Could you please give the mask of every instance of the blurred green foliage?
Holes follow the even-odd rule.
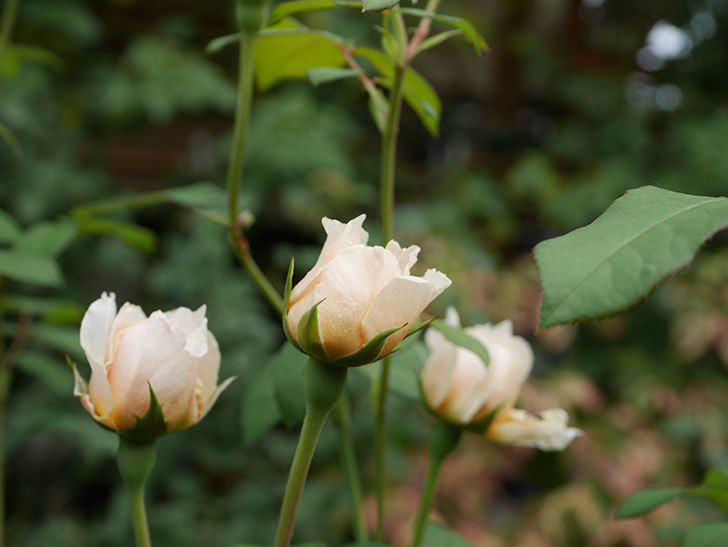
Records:
[[[725,1],[640,3],[463,0],[445,11],[467,18],[486,38],[492,51],[475,58],[467,42],[452,40],[421,55],[414,66],[431,83],[443,103],[439,138],[434,140],[411,110],[405,110],[401,134],[395,229],[400,242],[422,246],[419,269],[437,265],[455,282],[431,310],[441,315],[448,304],[458,305],[465,324],[511,317],[519,333],[530,336],[535,330],[539,298],[536,275],[527,255],[535,243],[590,222],[628,188],[649,184],[693,194],[725,195],[728,177],[728,49],[728,5]],[[222,376],[239,375],[203,423],[162,440],[149,494],[152,535],[157,546],[220,546],[270,542],[296,436],[281,423],[254,442],[241,414],[243,391],[283,341],[279,320],[270,313],[230,251],[223,227],[186,208],[160,200],[145,207],[74,218],[76,228],[64,247],[43,248],[44,259],[57,264],[64,283],[51,288],[8,277],[0,303],[6,347],[25,320],[27,340],[13,369],[6,415],[8,545],[17,546],[127,546],[132,540],[126,497],[114,463],[115,437],[95,425],[72,395],[72,380],[62,357],[66,351],[84,367],[77,336],[82,310],[105,289],[151,310],[205,304],[223,353]],[[490,446],[472,436],[445,467],[436,507],[446,523],[478,545],[676,545],[687,527],[720,515],[709,501],[686,499],[638,521],[613,521],[614,505],[644,486],[698,485],[709,466],[728,469],[725,401],[728,352],[727,246],[724,232],[710,241],[689,272],[667,282],[649,302],[616,319],[580,326],[549,329],[532,338],[537,354],[535,379],[523,393],[525,408],[564,406],[587,435],[559,455]],[[236,63],[234,46],[205,56],[207,42],[232,30],[232,3],[59,0],[22,0],[13,44],[37,50],[11,50],[0,58],[0,132],[0,166],[0,252],[4,254],[53,222],[66,223],[71,210],[90,202],[206,181],[221,188],[229,149]],[[379,138],[357,81],[349,79],[314,88],[304,82],[282,83],[258,95],[254,111],[242,205],[257,218],[249,233],[253,254],[280,289],[292,253],[299,275],[313,264],[322,237],[321,216],[347,220],[364,210],[375,242]],[[391,396],[391,499],[386,532],[395,544],[405,543],[424,471],[423,445],[429,426],[425,411],[399,395]],[[296,540],[345,544],[353,535],[335,428],[325,428],[300,510]],[[300,16],[305,23],[376,47],[379,16],[342,8]],[[351,376],[354,438],[366,488],[372,479],[370,386],[365,373]],[[650,31],[662,19],[684,33],[690,43],[673,58],[660,60],[648,47]],[[401,368],[400,392],[407,393],[418,362],[411,351]]]

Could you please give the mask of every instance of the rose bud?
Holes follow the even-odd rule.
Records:
[[[563,409],[553,409],[535,414],[513,408],[523,385],[532,368],[534,357],[531,347],[524,338],[513,335],[511,322],[507,320],[495,325],[479,325],[463,329],[465,333],[479,342],[488,351],[489,361],[487,365],[475,352],[450,342],[444,335],[433,328],[428,329],[425,339],[431,353],[421,373],[421,385],[424,399],[431,411],[445,421],[484,433],[486,437],[501,443],[538,448],[542,450],[564,450],[581,431],[567,426],[568,416]],[[459,316],[453,308],[447,310],[446,323],[459,328]]]
[[[411,330],[413,325],[425,308],[452,283],[447,276],[434,269],[427,270],[423,277],[412,276],[409,271],[416,262],[420,248],[414,245],[403,249],[396,241],[391,241],[385,246],[367,246],[368,234],[362,227],[365,215],[361,215],[346,224],[327,218],[322,219],[327,238],[316,264],[291,291],[292,264],[286,290],[286,302],[283,321],[287,337],[298,348],[319,360],[347,366],[356,366],[372,362],[389,354]]]
[[[81,323],[80,342],[92,370],[88,386],[73,366],[76,380],[74,392],[90,415],[99,423],[116,432],[146,440],[167,433],[182,430],[198,422],[211,408],[219,395],[234,378],[230,378],[218,386],[217,382],[221,356],[215,337],[208,331],[205,305],[194,311],[183,307],[165,313],[156,311],[147,317],[139,306],[127,303],[117,312],[114,293],[105,293],[90,305]]]

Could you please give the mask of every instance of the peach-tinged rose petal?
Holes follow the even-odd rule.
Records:
[[[116,315],[115,293],[108,294],[104,292],[101,297],[90,305],[82,320],[80,331],[80,343],[86,354],[91,370],[89,391],[93,396],[94,405],[97,413],[103,415],[108,413],[113,403],[107,376],[105,359],[107,343],[111,332],[113,322]]]
[[[568,414],[562,409],[557,408],[544,411],[535,415],[524,410],[512,409],[496,419],[487,432],[488,437],[499,442],[520,446],[532,447],[547,451],[558,451],[563,450],[578,436],[582,434],[582,430],[568,427]]]
[[[207,406],[213,397],[217,389],[217,384],[221,359],[221,356],[218,344],[213,334],[208,331],[206,334],[207,338],[207,346],[208,350],[206,354],[199,358],[198,365],[197,375],[202,384],[201,398],[203,406]]]
[[[110,417],[124,430],[133,427],[136,422],[134,416],[144,416],[149,406],[149,383],[153,388],[162,408],[165,420],[169,423],[184,422],[189,414],[195,387],[195,371],[192,357],[185,351],[186,339],[180,330],[173,328],[162,312],[154,312],[150,318],[127,329],[122,338],[117,352],[110,368],[109,380],[111,385],[114,403]]]
[[[368,238],[368,233],[361,227],[367,215],[363,214],[345,224],[333,219],[323,218],[322,223],[327,234],[327,238],[316,264],[293,289],[290,296],[290,301],[293,302],[301,298],[314,282],[319,282],[318,277],[323,267],[334,259],[339,253],[348,248],[358,245],[366,245]]]
[[[378,293],[371,307],[362,321],[362,331],[366,340],[370,340],[383,331],[406,325],[402,330],[390,336],[381,353],[389,353],[404,337],[409,329],[428,305],[451,284],[450,280],[443,274],[430,269],[423,278],[411,276],[395,277]]]
[[[385,283],[397,273],[399,266],[394,256],[381,247],[354,246],[341,252],[337,257],[324,267],[321,273],[321,280],[312,291],[290,308],[289,315],[289,327],[293,333],[302,315],[317,302],[324,300],[318,309],[318,316],[321,336],[327,356],[332,359],[343,357],[359,350],[364,344],[364,335],[362,331],[362,320],[376,294],[381,290]]]

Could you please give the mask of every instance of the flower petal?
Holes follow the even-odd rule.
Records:
[[[496,420],[486,433],[488,437],[500,443],[537,448],[546,451],[557,451],[564,450],[575,438],[583,433],[580,429],[567,427],[568,419],[568,414],[561,408],[546,410],[536,415],[520,409],[511,409],[496,418]]]
[[[221,383],[215,390],[212,396],[208,399],[203,408],[199,419],[201,419],[209,412],[216,402],[221,393],[235,380],[237,379],[237,376],[233,376],[228,378]]]
[[[191,356],[185,351],[186,339],[181,331],[173,327],[162,312],[156,311],[149,318],[128,328],[123,335],[109,370],[109,377],[114,403],[110,416],[124,432],[136,424],[136,416],[142,417],[149,407],[149,383],[154,390],[170,429],[180,429],[189,425],[190,414],[193,410],[196,375],[195,364]]]
[[[101,415],[107,414],[113,405],[112,396],[107,377],[105,358],[107,345],[116,313],[115,293],[105,293],[90,305],[82,320],[80,330],[80,343],[87,357],[91,370],[91,375],[89,383],[89,394],[93,399],[96,412]]]
[[[459,423],[469,423],[477,412],[483,407],[487,399],[487,392],[486,388],[490,380],[486,366],[476,354],[464,348],[456,347],[455,366],[448,391],[438,410],[447,417]]]
[[[324,266],[333,260],[341,252],[350,247],[358,245],[366,245],[368,238],[368,234],[362,227],[366,215],[362,214],[345,224],[340,221],[323,217],[322,224],[327,234],[327,238],[315,265],[291,291],[289,302],[294,302],[301,298],[310,287],[316,281]]]
[[[213,397],[217,389],[217,384],[221,359],[221,355],[217,341],[212,333],[208,331],[206,334],[207,340],[206,344],[208,349],[204,356],[199,358],[197,365],[197,378],[202,382],[201,401],[204,409],[210,404],[209,402]]]
[[[425,396],[430,407],[436,410],[441,406],[450,387],[456,363],[457,347],[446,339],[434,329],[430,327],[425,336],[427,345],[431,352],[425,364],[421,374],[422,387]],[[431,332],[436,332],[440,337],[431,336]]]
[[[397,274],[399,267],[396,258],[382,247],[368,247],[358,245],[343,251],[322,269],[319,283],[303,298],[291,306],[288,315],[290,332],[296,332],[298,323],[302,315],[316,303],[323,300],[318,309],[318,317],[320,328],[320,334],[327,356],[331,359],[337,359],[359,350],[369,339],[362,332],[362,321],[376,296],[389,281]]]
[[[193,357],[200,358],[207,354],[208,350],[207,341],[207,328],[206,307],[204,304],[194,312],[188,308],[182,307],[164,313],[171,325],[178,329],[183,333],[187,340],[185,350]]]
[[[416,262],[420,251],[420,247],[416,245],[413,245],[403,249],[396,240],[392,240],[387,243],[385,248],[396,257],[400,266],[399,276],[406,276],[410,275],[410,269]]]
[[[491,410],[496,406],[500,405],[504,408],[512,407],[515,403],[519,393],[531,370],[534,360],[533,351],[527,341],[521,337],[512,335],[512,323],[506,320],[496,325],[482,325],[466,328],[466,332],[480,341],[486,348],[489,354],[490,360],[488,367],[488,381],[484,391],[489,403],[487,408]]]
[[[412,276],[394,277],[377,295],[362,322],[362,330],[365,340],[369,340],[381,332],[407,324],[411,327],[419,316],[429,304],[452,283],[444,274],[431,269],[421,278]],[[406,335],[408,328],[404,328],[390,337],[380,354],[384,355],[392,351]]]

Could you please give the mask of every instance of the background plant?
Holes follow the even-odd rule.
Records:
[[[486,36],[493,51],[478,59],[465,41],[452,40],[418,59],[417,70],[431,80],[443,103],[439,140],[432,140],[411,111],[402,113],[397,222],[402,239],[420,241],[459,285],[438,304],[456,303],[467,323],[514,316],[518,333],[533,333],[538,307],[536,274],[525,255],[535,243],[590,222],[626,189],[648,184],[700,195],[724,194],[726,138],[725,11],[722,4],[620,5],[604,2],[464,3],[443,7],[467,18]],[[242,375],[216,409],[217,418],[159,444],[158,476],[152,478],[153,535],[159,545],[220,545],[269,540],[295,436],[278,424],[240,457],[242,436],[256,439],[239,408],[243,387],[282,340],[278,324],[234,261],[224,239],[224,229],[208,219],[224,202],[203,190],[203,201],[166,194],[147,197],[153,207],[74,216],[77,235],[57,258],[65,281],[55,289],[6,280],[3,331],[9,346],[22,311],[33,315],[23,352],[17,353],[6,416],[9,541],[21,545],[129,544],[122,485],[113,470],[113,442],[77,411],[61,352],[74,354],[79,312],[73,302],[89,302],[107,287],[150,308],[208,302],[211,326],[223,345],[223,373]],[[588,436],[569,453],[555,456],[516,450],[502,453],[469,441],[445,468],[437,507],[448,523],[471,540],[580,545],[597,530],[600,544],[675,544],[688,526],[718,515],[709,502],[687,497],[676,514],[670,505],[647,519],[621,523],[608,519],[616,503],[643,485],[699,485],[705,468],[725,466],[723,399],[725,319],[725,235],[718,234],[707,245],[690,270],[660,287],[647,303],[614,320],[544,331],[534,339],[538,355],[536,378],[523,395],[524,406],[565,400]],[[232,28],[232,11],[200,4],[115,2],[103,6],[81,1],[25,0],[20,8],[13,42],[41,47],[63,60],[64,70],[31,60],[1,61],[0,120],[16,138],[21,156],[10,147],[0,149],[0,203],[25,232],[39,221],[56,220],[84,202],[143,191],[160,191],[206,180],[221,188],[229,146],[226,139],[234,98],[234,52],[223,48],[214,58],[201,53],[208,42]],[[246,188],[240,200],[258,219],[247,234],[260,264],[279,288],[293,250],[302,272],[316,259],[321,215],[345,218],[377,208],[379,138],[355,79],[312,89],[305,83],[285,83],[261,94],[252,124]],[[395,542],[409,531],[401,522],[413,515],[412,492],[420,489],[426,424],[418,408],[394,398],[390,471],[393,479],[387,535]],[[336,434],[332,429],[323,435],[298,528],[300,539],[322,539],[337,545],[352,537],[348,510],[343,506]],[[380,39],[357,10],[341,9],[300,15],[311,28],[336,28],[374,47]],[[653,55],[647,36],[660,19],[687,32],[691,43],[673,59]],[[366,454],[372,428],[364,376],[352,401],[356,447]],[[276,390],[262,399],[285,418],[295,407]],[[322,534],[317,515],[331,514],[331,527]],[[398,392],[407,392],[412,375],[403,373]],[[363,460],[366,483],[372,478],[372,461]],[[206,212],[208,218],[189,213],[189,205]]]

